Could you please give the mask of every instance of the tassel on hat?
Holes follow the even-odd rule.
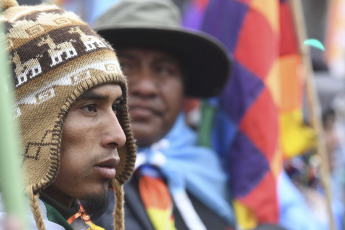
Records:
[[[20,125],[22,149],[22,165],[24,169],[26,182],[26,191],[36,224],[38,230],[45,230],[40,208],[38,202],[40,192],[51,185],[55,179],[59,171],[63,126],[69,110],[76,100],[86,91],[103,84],[117,84],[121,86],[124,95],[123,108],[117,115],[126,137],[126,145],[118,149],[121,162],[116,168],[116,176],[111,182],[116,192],[116,224],[117,230],[123,229],[123,201],[122,184],[126,181],[133,171],[136,155],[136,147],[129,121],[126,98],[127,94],[127,84],[114,51],[110,45],[75,14],[61,9],[55,5],[44,4],[32,6],[19,6],[15,0],[0,0],[1,13],[0,20],[5,26],[5,33],[12,70],[13,83],[16,101],[14,107],[15,117]]]

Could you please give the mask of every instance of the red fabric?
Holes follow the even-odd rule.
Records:
[[[278,51],[278,35],[274,33],[267,21],[261,13],[253,9],[249,9],[245,17],[239,36],[237,45],[234,54],[235,59],[249,70],[262,79],[265,79],[273,63],[277,57]]]
[[[238,199],[250,207],[255,211],[256,216],[260,223],[276,223],[279,218],[279,214],[278,201],[277,196],[267,196],[267,194],[277,190],[276,180],[272,173],[267,173],[257,186],[246,196]],[[259,202],[252,202],[257,201]]]
[[[155,178],[148,176],[141,176],[139,182],[139,191],[144,205],[146,209],[150,208],[151,207],[164,210],[168,209],[173,206],[172,205],[172,200],[168,189],[166,185],[163,180],[159,178]]]
[[[265,156],[269,162],[272,161],[278,147],[278,139],[277,139],[279,127],[278,126],[278,113],[277,109],[274,104],[272,98],[268,89],[264,88],[260,95],[257,98],[254,104],[250,107],[248,109],[240,125],[240,129],[250,138],[255,145]]]

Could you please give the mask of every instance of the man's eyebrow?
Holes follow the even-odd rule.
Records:
[[[119,58],[123,58],[131,60],[136,60],[136,57],[135,56],[131,54],[123,53],[120,52],[118,53],[117,54]]]
[[[105,95],[100,95],[96,93],[92,92],[94,91],[89,91],[87,92],[86,92],[81,96],[77,99],[77,101],[84,100],[108,100],[109,97]],[[123,95],[119,96],[116,100],[117,101],[123,101],[124,99]]]
[[[86,92],[77,99],[78,101],[81,100],[91,100],[89,99],[98,100],[104,100],[108,97],[106,96],[100,95],[93,92],[93,91],[90,91]]]
[[[165,56],[161,56],[157,58],[157,61],[162,62],[176,62],[176,59],[172,57]],[[135,55],[128,53],[124,53],[118,52],[117,55],[122,58],[135,59],[136,59]]]
[[[169,57],[161,57],[157,59],[157,62],[162,62],[165,63],[163,62],[174,63],[178,63],[176,59]]]

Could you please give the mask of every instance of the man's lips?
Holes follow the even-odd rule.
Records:
[[[120,161],[115,158],[113,158],[106,160],[101,162],[101,163],[95,165],[95,169],[98,171],[101,176],[107,179],[111,179],[115,177],[116,175],[116,170],[115,168],[116,166],[119,162]]]
[[[137,105],[135,106],[129,106],[129,111],[132,118],[147,118],[152,116],[153,115],[160,115],[160,113],[156,110],[150,107],[145,106],[141,106]]]

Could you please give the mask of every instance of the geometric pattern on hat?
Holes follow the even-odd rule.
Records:
[[[42,148],[49,148],[53,147],[52,136],[52,130],[47,130],[42,138],[43,139],[39,142],[28,142],[27,146],[24,153],[24,157],[33,159],[38,160],[39,155]]]
[[[5,45],[8,50],[12,67],[12,74],[15,90],[16,103],[14,107],[20,128],[23,153],[23,164],[25,172],[27,186],[26,190],[38,230],[45,229],[38,203],[39,192],[43,189],[52,184],[58,174],[60,162],[62,134],[64,122],[70,109],[74,103],[84,92],[103,84],[118,84],[122,89],[124,100],[121,101],[123,108],[117,112],[117,117],[126,137],[126,144],[118,150],[121,161],[116,167],[116,177],[109,182],[115,191],[116,198],[115,211],[115,227],[121,230],[123,226],[123,189],[122,184],[129,178],[133,171],[136,155],[136,147],[129,121],[127,103],[127,81],[121,70],[115,53],[111,46],[76,15],[65,11],[53,5],[20,6],[13,0],[0,0],[0,5],[3,9],[0,20],[5,26],[5,34],[7,41]],[[5,44],[1,44],[1,49]],[[4,36],[3,32],[0,36]]]
[[[120,71],[120,67],[117,62],[109,61],[105,61],[101,62],[95,62],[91,64],[86,67],[82,67],[74,70],[66,75],[50,83],[46,83],[45,86],[35,91],[23,98],[19,100],[15,103],[15,108],[22,104],[39,104],[48,100],[55,96],[54,88],[57,86],[65,86],[70,85],[72,86],[77,84],[84,80],[91,78],[91,70],[103,71],[109,74],[115,74]]]
[[[127,86],[126,79],[123,75],[116,56],[111,46],[76,15],[71,12],[67,12],[54,5],[40,5],[36,6],[13,6],[3,11],[0,20],[4,22],[6,30],[7,45],[12,66],[16,99],[14,107],[22,132],[24,167],[26,171],[28,185],[34,186],[36,192],[52,183],[57,174],[59,163],[62,127],[70,107],[83,92],[104,83],[116,83],[121,86],[125,97],[127,96]],[[127,179],[133,170],[136,152],[133,135],[129,125],[128,113],[126,105],[124,111],[119,113],[119,120],[125,132],[127,141],[125,146],[119,150],[121,162],[117,167],[117,179],[122,185]],[[29,173],[32,169],[36,173]],[[122,103],[127,104],[126,99]]]
[[[59,29],[59,34],[47,34],[29,41],[24,45],[17,48],[13,55],[11,55],[11,59],[15,65],[15,75],[17,76],[15,80],[15,87],[19,88],[39,76],[55,69],[65,62],[75,59],[87,54],[91,51],[97,48],[109,48],[106,43],[97,38],[88,26],[70,26]],[[29,47],[34,47],[37,54],[29,59],[24,56],[28,48]],[[66,35],[72,38],[66,41]],[[115,69],[120,72],[119,65]]]

